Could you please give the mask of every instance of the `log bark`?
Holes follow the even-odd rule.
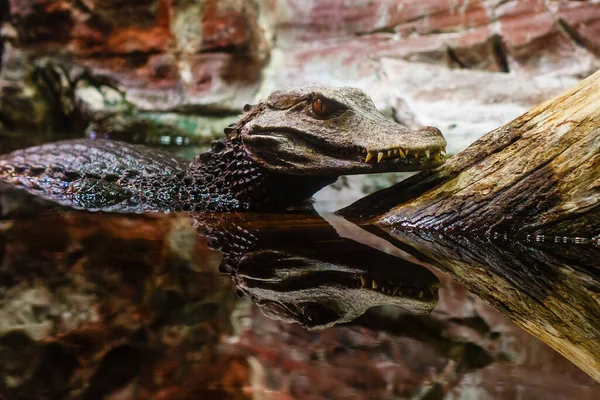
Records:
[[[378,225],[440,230],[445,232],[494,233],[522,234],[526,233],[565,236],[579,236],[589,238],[600,235],[600,70],[567,92],[536,107],[509,123],[485,135],[461,153],[451,158],[438,170],[418,174],[388,189],[362,199],[340,212],[343,216],[363,217]]]

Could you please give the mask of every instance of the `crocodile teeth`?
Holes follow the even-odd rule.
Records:
[[[360,276],[361,283],[361,287],[366,287],[368,283],[366,278],[364,276]]]
[[[376,155],[377,163],[381,163],[383,159],[396,157],[402,159],[406,159],[409,155],[417,162],[422,163],[429,159],[436,160],[445,160],[445,148],[439,148],[431,150],[425,150],[421,153],[415,152],[410,153],[410,149],[403,149],[400,147],[395,147],[378,151],[372,151],[362,148],[358,148],[357,151],[365,154],[364,162],[369,163]],[[409,163],[413,163],[413,160],[408,160]]]
[[[396,295],[399,291],[400,290],[399,287],[397,287],[393,289],[392,295],[395,296],[396,296]]]
[[[378,285],[376,281],[374,280],[372,280],[372,287],[373,289],[377,289],[378,287]]]
[[[424,292],[422,291],[420,291],[418,296],[419,298],[423,298]]]

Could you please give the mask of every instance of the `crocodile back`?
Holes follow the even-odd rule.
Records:
[[[0,157],[0,180],[22,188],[32,193],[63,205],[90,210],[125,211],[149,211],[142,206],[144,191],[148,191],[154,186],[163,186],[164,182],[183,175],[189,163],[166,152],[142,146],[107,140],[96,140],[83,139],[57,142],[15,151]]]

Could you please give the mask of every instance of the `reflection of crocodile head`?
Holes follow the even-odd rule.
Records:
[[[430,312],[437,304],[439,282],[436,276],[426,268],[382,252],[357,242],[340,237],[328,223],[315,215],[280,215],[272,219],[263,214],[253,217],[245,215],[237,219],[232,215],[216,224],[214,220],[207,223],[207,218],[197,219],[200,229],[208,227],[208,236],[212,236],[211,244],[225,253],[223,270],[231,273],[239,290],[250,297],[268,316],[290,322],[297,322],[312,329],[329,327],[337,323],[350,322],[372,307],[382,305],[396,305],[414,313],[423,314]]]
[[[248,294],[268,316],[288,322],[298,322],[308,328],[325,328],[337,323],[350,322],[372,307],[382,305],[396,305],[415,313],[424,314],[429,312],[437,305],[439,281],[432,272],[424,268],[370,248],[364,246],[360,254],[354,251],[354,261],[342,258],[338,264],[277,251],[261,251],[248,254],[241,259],[234,279],[239,289]]]

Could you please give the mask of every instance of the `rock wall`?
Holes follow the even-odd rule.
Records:
[[[275,88],[312,82],[357,86],[366,90],[385,113],[410,126],[429,124],[438,126],[448,136],[451,152],[460,150],[482,134],[510,120],[532,106],[574,84],[600,67],[600,5],[599,1],[508,0],[422,0],[416,1],[314,0],[10,0],[1,6],[3,51],[0,78],[0,120],[4,134],[16,131],[69,133],[75,136],[97,133],[152,135],[173,134],[192,138],[212,138],[235,117],[242,106],[262,98]]]

